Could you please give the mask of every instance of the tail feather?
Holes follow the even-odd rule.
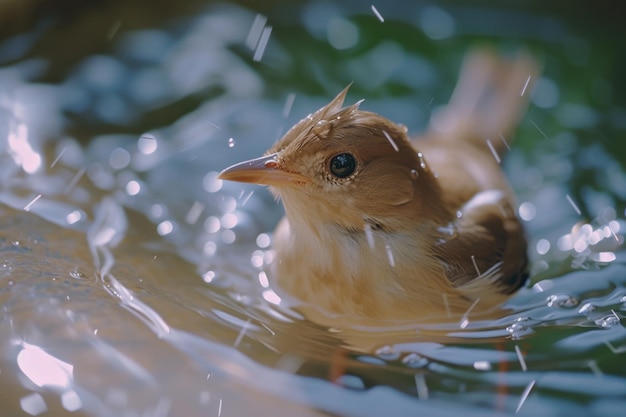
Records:
[[[469,140],[488,151],[490,147],[501,155],[506,152],[514,129],[523,115],[528,105],[530,91],[539,71],[536,61],[523,52],[517,53],[513,58],[505,59],[488,48],[469,52],[464,61],[458,81],[448,105],[434,114],[430,121],[430,129],[448,140]]]

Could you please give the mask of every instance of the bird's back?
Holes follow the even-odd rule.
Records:
[[[513,134],[528,105],[530,90],[538,71],[536,62],[522,52],[507,60],[489,50],[478,50],[467,55],[453,94],[447,106],[433,115],[428,131],[413,143],[424,154],[443,188],[451,206],[457,206],[459,218],[454,222],[451,238],[439,247],[439,254],[450,280],[469,296],[476,298],[490,294],[484,289],[493,288],[495,294],[513,292],[525,283],[527,265],[526,240],[522,226],[516,214],[515,196],[502,172],[501,163],[513,141]],[[483,285],[485,280],[492,281],[495,285]]]

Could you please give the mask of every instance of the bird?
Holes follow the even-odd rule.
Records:
[[[406,127],[374,112],[361,109],[363,100],[344,106],[350,85],[323,107],[299,121],[261,157],[235,164],[219,173],[219,179],[266,185],[283,204],[285,216],[276,227],[272,240],[274,258],[269,271],[271,282],[283,296],[295,301],[297,310],[310,320],[326,326],[349,323],[356,326],[386,326],[467,315],[469,311],[488,311],[499,306],[526,282],[528,275],[527,242],[523,226],[516,213],[516,197],[501,168],[501,159],[510,147],[511,138],[528,105],[530,86],[537,75],[537,62],[523,50],[507,58],[487,47],[466,53],[456,86],[448,103],[431,115],[428,128],[417,137],[411,138]]]

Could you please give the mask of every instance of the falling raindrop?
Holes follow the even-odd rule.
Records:
[[[547,299],[547,306],[552,307],[571,308],[575,307],[579,304],[579,300],[575,297],[570,295],[564,294],[556,294],[550,295]]]
[[[232,137],[228,139],[228,146],[229,148],[233,148],[235,146],[235,142],[234,137],[233,139]]]

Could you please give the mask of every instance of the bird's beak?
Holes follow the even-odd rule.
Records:
[[[309,182],[307,178],[299,174],[287,171],[277,160],[277,153],[238,163],[227,168],[220,173],[218,178],[224,180],[228,180],[240,182],[277,186],[297,185]]]

